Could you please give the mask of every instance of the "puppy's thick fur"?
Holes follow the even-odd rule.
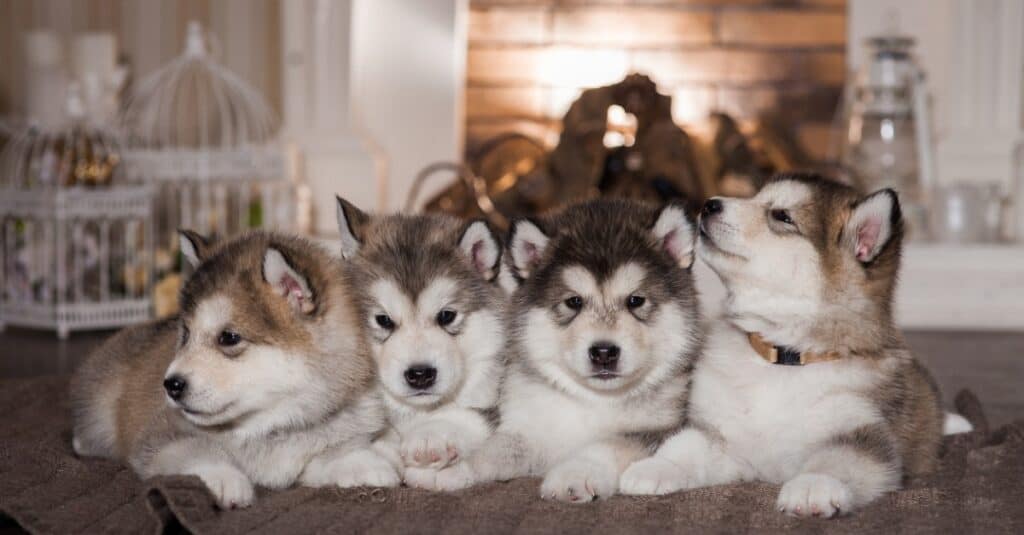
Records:
[[[360,320],[367,328],[391,428],[375,445],[396,464],[408,485],[432,487],[435,472],[474,452],[492,432],[491,414],[495,411],[504,367],[505,328],[502,321],[507,298],[497,282],[502,245],[484,221],[464,222],[449,216],[431,215],[370,216],[339,198],[338,213],[343,255],[350,260],[362,312]]]
[[[679,428],[684,417],[690,370],[700,345],[697,302],[690,269],[693,250],[693,228],[680,206],[670,205],[661,209],[626,201],[596,201],[567,208],[564,212],[534,221],[522,220],[515,223],[506,249],[518,288],[512,296],[508,318],[510,361],[500,403],[500,424],[494,435],[469,459],[439,472],[433,486],[447,490],[480,482],[526,476],[543,476],[541,495],[546,498],[580,503],[616,494],[620,472],[634,460],[649,454],[662,438]]]
[[[634,494],[658,493],[741,480],[760,480],[783,484],[777,503],[778,510],[795,515],[831,516],[849,512],[900,486],[903,477],[928,473],[936,463],[943,422],[937,386],[925,368],[909,353],[892,318],[892,302],[900,258],[903,225],[897,194],[887,189],[863,197],[850,188],[811,176],[793,175],[777,178],[752,199],[718,199],[706,206],[700,221],[699,254],[720,277],[728,290],[725,316],[712,323],[704,354],[694,373],[688,428],[666,442],[654,457],[633,464],[622,477],[622,490]],[[840,359],[797,366],[771,364],[756,353],[748,339],[748,333],[758,333],[771,344],[802,352],[836,352]]]
[[[383,406],[374,385],[373,364],[342,263],[314,245],[300,239],[273,234],[251,233],[216,246],[188,231],[182,234],[182,252],[197,267],[182,289],[179,317],[123,330],[100,347],[79,369],[71,383],[75,449],[79,454],[125,460],[143,477],[176,474],[195,475],[202,479],[222,507],[244,507],[252,502],[254,485],[280,489],[298,482],[305,485],[395,485],[399,478],[389,464],[368,447],[385,425]]]

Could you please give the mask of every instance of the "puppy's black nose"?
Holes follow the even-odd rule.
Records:
[[[169,397],[174,400],[179,400],[184,394],[187,389],[187,383],[185,379],[177,374],[164,379],[163,385]]]
[[[595,367],[605,370],[613,370],[616,368],[620,353],[620,348],[616,345],[605,342],[600,342],[591,346],[589,349],[590,360]]]
[[[702,209],[702,215],[706,217],[714,215],[722,212],[724,207],[722,202],[720,199],[712,198],[705,202]]]
[[[417,365],[409,368],[404,372],[404,376],[410,387],[419,390],[423,390],[429,388],[435,383],[437,374],[437,369],[431,366],[423,365]]]

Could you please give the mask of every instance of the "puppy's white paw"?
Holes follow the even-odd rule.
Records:
[[[620,478],[619,489],[621,493],[631,495],[661,495],[699,486],[697,478],[683,467],[665,459],[657,457],[652,457],[632,463],[624,472]]]
[[[405,482],[408,486],[412,487],[438,491],[452,491],[467,488],[475,483],[475,475],[467,463],[461,462],[439,470],[428,468],[407,467],[405,473]]]
[[[453,426],[442,423],[433,424],[416,427],[403,438],[399,452],[404,464],[411,467],[428,468],[439,470],[456,462],[460,456],[465,454],[465,444],[458,429]]]
[[[585,503],[614,495],[618,487],[618,475],[613,467],[605,466],[591,461],[579,459],[571,459],[560,464],[548,472],[541,486],[541,496],[546,499],[552,499],[574,503]]]
[[[778,511],[794,516],[805,517],[811,516],[829,518],[851,512],[853,505],[853,497],[849,488],[836,478],[822,474],[806,473],[797,476],[784,484],[780,492],[777,503]]]
[[[221,509],[231,509],[248,507],[252,504],[254,496],[254,488],[248,477],[235,467],[225,464],[214,464],[196,468],[192,473],[200,478],[214,497]]]
[[[316,486],[322,486],[326,484],[332,484],[343,488],[350,487],[370,486],[375,487],[394,487],[400,484],[401,479],[394,467],[381,456],[370,450],[360,450],[347,455],[326,465],[316,479],[322,484]]]

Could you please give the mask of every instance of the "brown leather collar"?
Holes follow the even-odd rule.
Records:
[[[760,335],[756,333],[748,333],[748,339],[751,346],[760,356],[770,363],[784,365],[803,365],[838,360],[842,356],[837,352],[832,351],[823,353],[807,352],[799,352],[783,346],[775,346],[768,342]]]

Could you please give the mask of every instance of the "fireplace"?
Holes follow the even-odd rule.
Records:
[[[746,143],[755,160],[778,159],[782,151],[787,162],[766,162],[771,171],[794,165],[827,168],[829,153],[829,130],[846,76],[846,0],[528,1],[470,0],[465,96],[466,161],[473,172],[497,165],[493,161],[481,162],[476,159],[505,160],[520,172],[531,170],[521,162],[532,150],[523,144],[522,137],[549,151],[558,145],[565,114],[585,89],[617,84],[633,73],[648,75],[660,94],[672,98],[667,116],[685,132],[700,160],[736,158],[715,144]],[[743,193],[744,185],[731,184],[728,169],[718,173],[698,196],[721,193]],[[462,194],[449,192],[436,199],[432,207],[459,212],[451,207],[472,196],[464,186]],[[520,140],[511,144],[511,156],[481,154],[511,134]],[[508,182],[509,168],[501,167],[497,176],[485,177],[490,185],[503,178]],[[613,131],[623,110],[614,107],[609,118]],[[605,144],[615,150],[617,141],[611,139]],[[697,164],[728,167],[720,162]],[[764,167],[765,161],[746,162]]]

